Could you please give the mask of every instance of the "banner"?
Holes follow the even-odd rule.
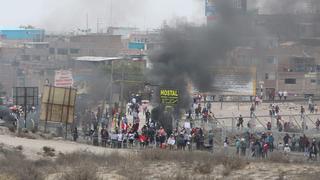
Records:
[[[56,72],[55,70],[55,75],[54,86],[57,87],[71,87],[73,86],[73,82],[72,71],[70,70],[57,70]]]

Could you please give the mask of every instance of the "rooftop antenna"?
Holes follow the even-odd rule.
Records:
[[[85,31],[87,35],[89,31],[89,16],[87,12],[86,17],[86,30]]]
[[[113,21],[112,23],[113,19],[113,4],[112,0],[110,0],[110,27],[114,26],[113,25]]]

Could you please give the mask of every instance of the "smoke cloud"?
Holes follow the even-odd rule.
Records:
[[[181,97],[179,105],[179,108],[189,108],[191,98],[187,86],[190,81],[200,92],[210,92],[213,81],[211,68],[216,67],[219,65],[226,65],[227,54],[236,46],[245,45],[244,37],[248,35],[252,35],[256,32],[251,28],[250,21],[250,16],[245,15],[236,9],[232,8],[231,3],[221,0],[217,1],[218,17],[213,23],[207,26],[196,26],[184,23],[175,25],[177,27],[165,27],[162,33],[162,44],[160,49],[152,53],[150,59],[153,65],[150,75],[151,81],[155,81],[163,87],[177,89],[180,91]]]
[[[312,1],[300,0],[260,0],[258,5],[263,14],[288,14],[305,13],[307,12],[311,2]]]

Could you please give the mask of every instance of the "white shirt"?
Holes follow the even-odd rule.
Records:
[[[122,133],[119,133],[117,139],[118,137],[118,141],[122,141],[123,137]]]
[[[171,138],[169,138],[167,143],[170,145],[174,145],[175,143],[175,139],[170,137]]]
[[[224,143],[224,147],[228,147],[228,145],[225,141]]]
[[[286,146],[288,147],[284,147],[284,152],[286,153],[290,153],[291,151],[290,147]]]

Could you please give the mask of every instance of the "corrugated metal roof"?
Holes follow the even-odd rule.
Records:
[[[74,58],[74,60],[79,61],[97,62],[108,61],[117,60],[121,60],[125,58],[121,57],[104,57],[88,56],[81,56],[83,57],[78,57]]]

